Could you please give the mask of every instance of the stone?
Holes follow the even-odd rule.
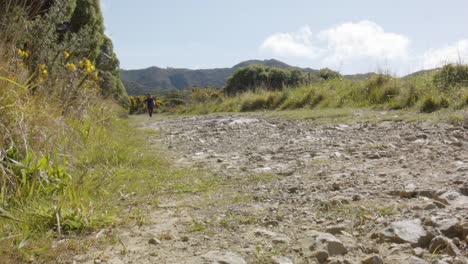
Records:
[[[446,204],[443,203],[439,201],[435,200],[433,203],[434,205],[441,209],[446,208]]]
[[[462,193],[463,195],[468,196],[468,184],[465,184],[461,187],[460,188],[461,195]]]
[[[458,219],[454,218],[449,218],[451,219],[444,219],[440,221],[436,222],[436,226],[439,231],[447,237],[452,238],[457,237],[462,238],[463,236],[463,228],[460,224]]]
[[[432,235],[426,231],[422,225],[419,219],[409,220],[397,221],[392,223],[384,229],[377,233],[372,236],[374,238],[378,238],[380,242],[405,243],[409,243],[414,247],[426,247],[430,242],[432,238]]]
[[[299,191],[299,187],[295,186],[291,187],[290,187],[286,190],[290,193],[295,193]]]
[[[226,251],[210,251],[208,252],[202,256],[203,259],[212,263],[221,264],[247,264],[247,262],[240,256],[232,252]]]
[[[264,229],[256,229],[253,233],[257,236],[261,236],[269,238],[271,238],[273,243],[280,244],[289,244],[290,240],[290,238],[283,234],[277,233]]]
[[[335,225],[337,226],[333,226],[327,227],[326,232],[334,235],[339,234],[341,234],[343,230],[344,232],[346,229],[346,227],[341,225]]]
[[[327,252],[329,256],[342,255],[346,254],[348,251],[342,242],[332,234],[319,232],[315,231],[310,232],[310,236],[302,240],[303,249],[312,251],[319,250],[323,250]]]
[[[413,249],[413,254],[418,257],[422,257],[424,254],[425,250],[422,248],[418,247]]]
[[[374,256],[370,256],[361,261],[362,264],[382,264],[384,263],[382,259],[382,258],[377,255],[372,255]]]
[[[335,181],[332,185],[332,189],[333,191],[337,191],[340,190],[340,184],[336,182]]]
[[[275,264],[293,264],[292,260],[289,259],[289,258],[281,256],[273,256],[272,259],[272,263]]]
[[[355,201],[360,201],[362,198],[362,196],[358,194],[356,194],[352,196],[352,200]]]
[[[449,263],[443,260],[436,260],[431,263],[432,264],[449,264]]]
[[[441,198],[448,200],[449,205],[456,208],[468,209],[468,196],[463,195],[460,193],[456,191],[449,191],[441,195]]]
[[[148,240],[148,244],[154,245],[158,245],[162,243],[161,242],[160,240],[155,238],[152,238]]]
[[[319,263],[324,263],[328,261],[329,255],[327,251],[323,250],[316,250],[318,251],[313,251],[310,255],[311,257],[316,259]]]
[[[433,239],[432,240],[429,246],[429,249],[430,253],[435,254],[440,254],[441,252],[445,252],[449,255],[451,256],[455,256],[460,255],[460,251],[459,250],[454,243],[447,238],[443,236],[438,236]]]
[[[420,258],[414,256],[410,257],[407,261],[407,264],[429,264],[428,262]]]
[[[427,210],[432,210],[437,208],[437,205],[434,203],[432,203],[427,205],[422,209]]]

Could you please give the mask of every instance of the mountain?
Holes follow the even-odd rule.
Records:
[[[232,67],[235,69],[243,67],[248,67],[246,66],[257,64],[266,66],[270,67],[274,67],[283,69],[287,69],[296,68],[285,63],[274,59],[269,59],[271,60],[250,60],[242,62]]]
[[[433,69],[423,70],[415,72],[414,72],[403,77],[402,78],[402,79],[406,79],[414,77],[418,77],[427,75],[431,75],[440,70],[440,68],[435,68]]]
[[[236,69],[256,64],[284,69],[296,69],[317,76],[319,71],[311,68],[301,68],[289,65],[283,62],[273,59],[267,60],[250,60],[239,63],[230,68],[201,69],[195,70],[180,68],[168,68],[152,67],[144,69],[132,70],[120,70],[121,78],[129,95],[157,94],[161,92],[179,90],[193,86],[222,88],[225,84],[227,79],[233,74]],[[374,73],[365,73],[367,74],[345,75],[344,77],[349,79],[358,80],[364,80],[376,74]]]
[[[232,75],[236,69],[250,65],[257,64],[285,69],[298,69],[307,72],[316,73],[319,71],[308,68],[304,69],[292,66],[277,60],[271,59],[269,60],[250,60],[239,63],[230,68],[201,69],[195,70],[180,68],[166,68],[152,67],[144,69],[134,70],[121,70],[121,78],[129,95],[138,95],[159,93],[163,91],[178,90],[193,86],[207,87],[205,86],[220,88],[224,86],[228,77]]]

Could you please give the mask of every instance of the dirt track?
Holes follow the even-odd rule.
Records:
[[[159,135],[152,136],[149,140],[176,156],[175,165],[211,171],[218,182],[210,192],[186,196],[177,201],[170,200],[148,215],[150,223],[141,227],[124,228],[118,232],[129,251],[123,256],[121,247],[113,246],[90,255],[78,257],[76,262],[145,263],[360,263],[364,260],[388,263],[466,263],[468,232],[468,129],[450,124],[392,122],[318,125],[312,122],[271,118],[254,115],[220,115],[143,121],[139,126],[160,131]]]

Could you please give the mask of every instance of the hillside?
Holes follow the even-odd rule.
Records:
[[[319,71],[308,68],[300,68],[292,66],[277,60],[272,59],[268,60],[250,60],[239,63],[230,68],[203,69],[195,70],[179,68],[166,68],[152,67],[144,69],[134,70],[121,70],[121,77],[124,84],[129,95],[140,95],[148,93],[155,93],[170,90],[177,90],[192,86],[211,87],[223,87],[228,77],[232,75],[236,69],[256,64],[284,69],[298,69],[306,72],[315,73]]]

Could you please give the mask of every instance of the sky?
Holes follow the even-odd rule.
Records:
[[[253,59],[277,59],[294,66],[318,69],[327,67],[345,74],[372,72],[385,72],[400,75],[441,66],[446,63],[468,63],[468,0],[320,0],[230,0],[101,0],[107,34],[112,38],[122,69],[139,69],[153,66],[197,69],[230,67],[242,61]]]

